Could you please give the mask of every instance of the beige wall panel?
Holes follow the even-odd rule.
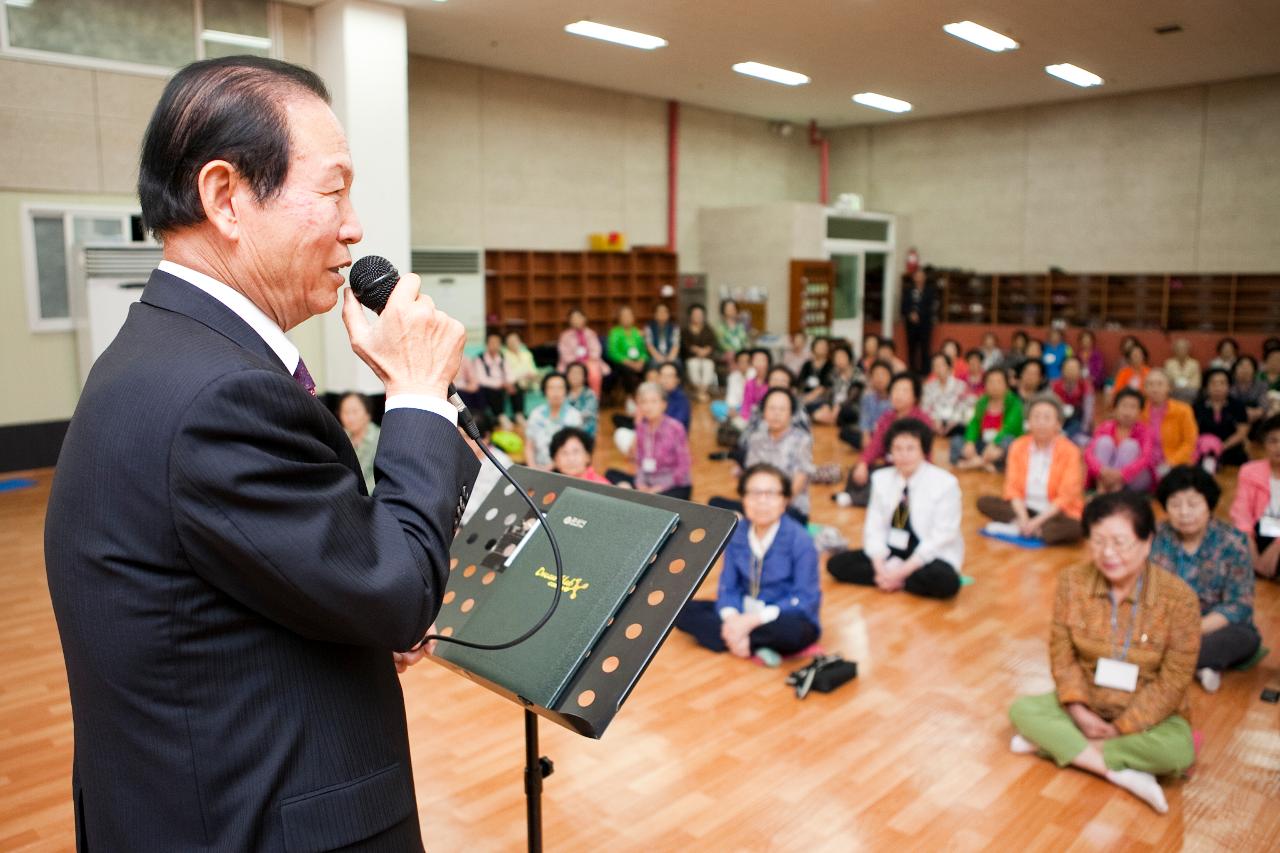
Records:
[[[870,179],[865,205],[868,209],[895,213],[911,219],[900,233],[900,246],[916,245],[926,262],[979,268],[1016,269],[1021,265],[1024,188],[1025,127],[1022,111],[1005,112],[875,127],[871,132]]]
[[[0,188],[15,188],[39,190],[90,191],[100,188],[100,179],[97,132],[92,112],[82,115],[58,114],[8,108],[0,111]]]
[[[1212,85],[1207,90],[1203,184],[1197,241],[1200,271],[1275,272],[1280,270],[1280,76]]]
[[[409,112],[412,242],[416,246],[481,245],[483,241],[483,200],[481,195],[480,68],[411,56],[409,67]]]
[[[282,56],[287,61],[308,67],[314,65],[314,37],[311,8],[279,3],[279,20],[281,28]]]
[[[46,112],[68,113],[78,115],[92,114],[94,110],[93,72],[89,70],[21,60],[0,60],[0,108],[34,109]]]
[[[120,119],[102,118],[98,120],[102,169],[102,190],[106,192],[136,193],[141,145],[145,131],[145,122],[140,122],[135,119]]]
[[[152,77],[97,71],[96,76],[97,112],[100,117],[132,120],[144,128],[156,106],[167,83],[166,78]]]
[[[1195,264],[1194,243],[1201,157],[1203,90],[1192,88],[1036,108],[1028,111],[1028,139],[1025,267],[1037,271],[1055,265],[1071,270],[1120,272],[1192,269]]]
[[[871,157],[871,129],[867,127],[852,127],[825,132],[830,144],[830,185],[832,202],[840,193],[858,193],[864,197],[864,204],[870,185]]]

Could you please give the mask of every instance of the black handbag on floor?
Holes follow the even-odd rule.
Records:
[[[786,682],[788,686],[794,687],[797,698],[802,699],[812,690],[824,693],[829,693],[857,676],[857,663],[848,661],[837,654],[816,656],[808,666],[790,673]]]

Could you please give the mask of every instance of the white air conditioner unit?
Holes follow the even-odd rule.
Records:
[[[72,253],[73,262],[69,280],[70,309],[76,337],[78,369],[82,388],[93,364],[112,341],[124,323],[130,308],[139,299],[151,273],[162,258],[162,248],[154,243],[103,243],[79,244]]]
[[[422,292],[430,296],[440,309],[463,324],[467,331],[468,344],[483,344],[485,329],[485,285],[482,248],[433,247],[412,249],[411,271],[422,278]]]

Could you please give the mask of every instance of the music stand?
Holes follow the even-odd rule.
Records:
[[[552,505],[562,488],[571,487],[678,512],[681,521],[652,561],[552,707],[537,706],[501,684],[475,674],[453,662],[434,656],[430,659],[523,707],[525,724],[525,784],[529,851],[541,851],[541,781],[554,770],[550,759],[538,755],[537,717],[542,716],[584,737],[600,738],[669,634],[679,612],[691,598],[731,537],[738,518],[732,512],[633,490],[622,489],[514,465],[509,472],[543,511]],[[436,618],[437,632],[447,636],[462,616],[462,607],[477,607],[485,596],[485,576],[506,558],[502,550],[514,541],[521,522],[531,515],[528,506],[510,483],[500,479],[473,517],[456,535],[452,548],[445,603]],[[529,612],[530,626],[537,619],[545,603]],[[512,625],[513,637],[525,627]],[[572,566],[564,566],[566,576],[572,575]]]

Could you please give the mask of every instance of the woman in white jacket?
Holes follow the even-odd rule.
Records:
[[[949,599],[960,589],[960,572],[964,554],[964,543],[961,531],[961,491],[956,477],[926,460],[934,432],[920,420],[906,417],[890,426],[885,443],[890,452],[891,464],[872,473],[871,496],[866,515],[862,549],[831,556],[827,569],[839,581],[877,587],[886,592],[905,591],[928,598]]]

